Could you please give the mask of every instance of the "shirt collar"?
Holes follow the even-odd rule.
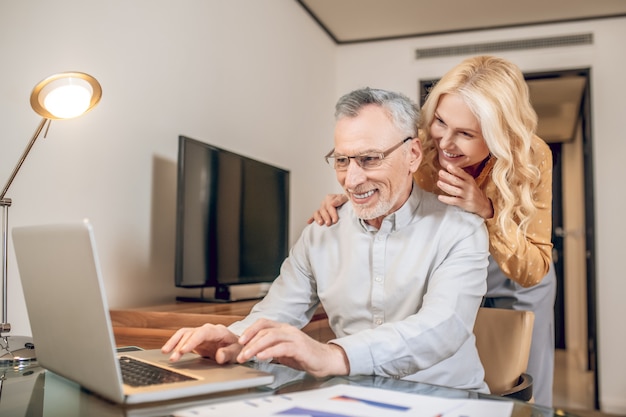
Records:
[[[384,218],[380,230],[368,224],[362,219],[358,219],[361,226],[365,231],[370,231],[375,232],[379,231],[392,232],[398,229],[402,228],[410,223],[416,210],[420,203],[423,190],[413,182],[411,194],[405,203],[397,210]]]

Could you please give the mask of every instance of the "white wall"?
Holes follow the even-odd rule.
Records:
[[[184,134],[291,170],[291,199],[290,238],[294,242],[312,211],[336,181],[322,158],[332,146],[336,46],[295,1],[217,0],[118,0],[88,3],[77,0],[0,2],[0,112],[2,123],[0,138],[0,180],[3,186],[40,119],[29,106],[29,94],[38,81],[59,71],[87,71],[101,82],[104,94],[98,107],[79,119],[53,122],[48,137],[37,142],[7,196],[13,199],[9,226],[76,221],[88,217],[94,226],[111,307],[129,307],[173,301],[175,179],[178,134]],[[13,251],[10,246],[8,318],[13,327],[12,335],[31,335]]]
[[[568,34],[594,33],[594,44],[589,46],[567,47],[509,52],[498,54],[515,62],[526,72],[532,72],[591,67],[592,117],[597,250],[598,349],[600,402],[604,411],[624,414],[626,410],[626,362],[623,351],[626,344],[626,331],[622,321],[626,315],[626,273],[623,266],[624,253],[622,240],[626,234],[626,224],[623,220],[623,212],[626,201],[623,180],[626,176],[624,129],[626,82],[623,69],[626,65],[624,42],[626,38],[626,18],[612,19],[553,25],[475,32],[341,46],[338,56],[338,71],[337,86],[340,92],[367,85],[402,91],[417,100],[420,79],[430,79],[439,77],[464,57],[456,57],[416,60],[414,53],[416,48],[450,46]]]

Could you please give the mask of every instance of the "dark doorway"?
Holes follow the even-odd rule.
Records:
[[[557,279],[557,291],[554,308],[555,326],[555,349],[566,349],[566,320],[565,305],[564,248],[563,201],[562,165],[561,143],[549,143],[553,158],[553,164],[552,191],[553,195],[552,208],[552,233],[553,253],[552,258]]]

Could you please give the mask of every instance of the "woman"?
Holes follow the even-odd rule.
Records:
[[[441,201],[484,217],[490,240],[490,261],[485,306],[529,310],[536,314],[528,370],[534,380],[533,391],[536,404],[551,406],[554,359],[554,302],[556,291],[556,280],[551,259],[552,156],[549,147],[536,135],[537,117],[530,103],[528,88],[520,69],[509,61],[492,56],[477,56],[465,60],[446,74],[431,90],[422,109],[419,127],[424,153],[422,165],[415,175],[416,182],[423,188],[438,194]],[[335,207],[346,202],[345,196],[332,195],[327,197],[320,208],[308,222],[331,225],[337,218]]]

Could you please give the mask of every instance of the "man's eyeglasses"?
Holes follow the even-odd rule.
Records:
[[[383,160],[390,154],[413,137],[408,137],[397,144],[382,152],[372,152],[353,156],[337,155],[333,155],[335,149],[333,149],[324,157],[327,163],[332,166],[338,171],[343,171],[347,170],[351,159],[354,159],[359,166],[364,169],[369,169],[377,167],[381,165]]]

